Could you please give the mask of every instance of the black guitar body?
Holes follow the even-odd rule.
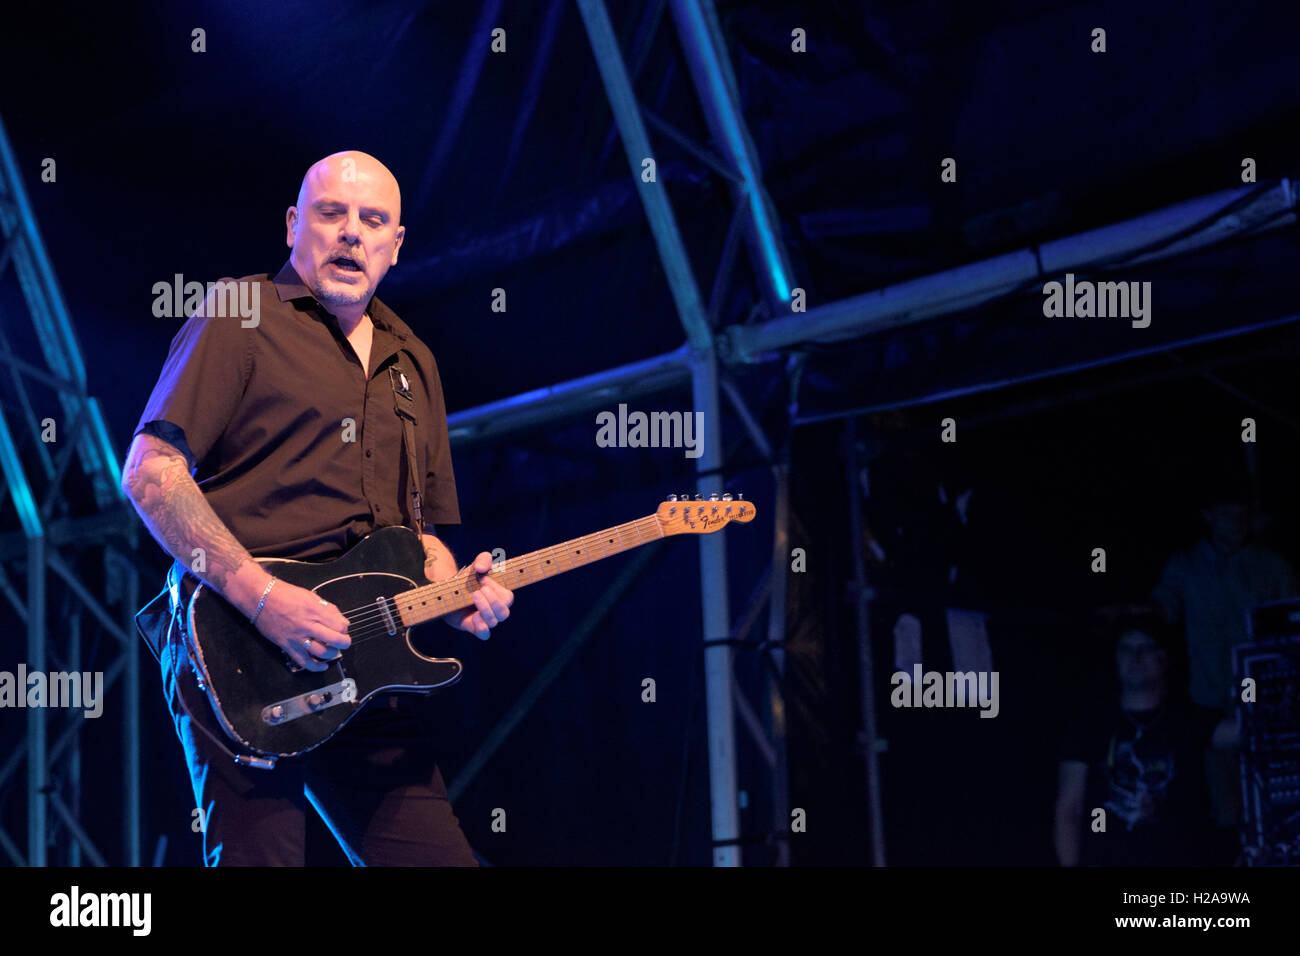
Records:
[[[352,646],[322,672],[294,669],[282,651],[258,632],[241,613],[208,587],[199,584],[189,602],[188,615],[190,648],[214,711],[225,732],[243,749],[271,758],[292,756],[315,748],[340,730],[375,694],[401,691],[424,693],[455,683],[463,673],[460,660],[427,656],[411,640],[410,629],[403,627],[394,606],[383,607],[383,599],[427,583],[423,570],[424,552],[419,538],[411,530],[396,526],[377,529],[337,560],[319,563],[264,558],[258,562],[280,580],[314,591],[347,615]]]

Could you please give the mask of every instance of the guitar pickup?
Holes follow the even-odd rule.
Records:
[[[395,636],[399,627],[390,610],[389,602],[387,598],[381,596],[375,601],[389,636]]]
[[[356,681],[350,677],[339,682],[316,690],[279,701],[264,707],[261,713],[262,720],[268,725],[277,726],[321,711],[340,704],[356,702]]]

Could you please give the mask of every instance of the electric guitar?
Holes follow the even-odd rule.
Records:
[[[320,563],[268,558],[257,559],[277,578],[315,592],[338,607],[348,619],[351,645],[323,671],[309,671],[296,665],[211,587],[198,583],[188,601],[186,639],[199,681],[223,730],[242,749],[271,758],[254,761],[269,767],[276,759],[310,751],[335,735],[375,694],[397,692],[426,693],[457,682],[463,673],[461,661],[424,654],[411,635],[411,628],[470,605],[483,577],[491,577],[512,590],[671,535],[712,533],[732,522],[748,523],[756,516],[753,503],[729,495],[705,500],[671,497],[649,516],[497,563],[481,577],[469,567],[446,581],[429,584],[423,570],[425,557],[421,539],[409,528],[394,526],[377,529],[336,560]]]

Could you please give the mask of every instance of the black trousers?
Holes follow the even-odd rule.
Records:
[[[270,771],[239,766],[196,722],[230,746],[197,682],[184,644],[173,628],[160,657],[165,697],[184,751],[203,828],[204,865],[304,866],[308,803],[321,816],[354,866],[476,866],[476,860],[453,812],[424,724],[402,698],[376,698],[331,740],[301,757],[283,759]]]

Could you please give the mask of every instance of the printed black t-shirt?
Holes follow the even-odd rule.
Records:
[[[1060,754],[1061,761],[1080,761],[1088,765],[1081,843],[1080,864],[1093,866],[1206,865],[1211,830],[1210,811],[1205,786],[1203,752],[1209,745],[1221,714],[1191,704],[1144,711],[1123,711],[1116,705],[1088,708],[1067,727]],[[1105,808],[1106,831],[1093,832],[1094,809]]]

